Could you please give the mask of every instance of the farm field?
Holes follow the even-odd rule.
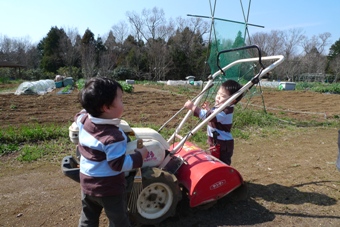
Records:
[[[235,201],[229,197],[221,199],[211,208],[204,210],[198,208],[187,210],[179,209],[175,217],[168,219],[158,226],[162,227],[183,226],[201,227],[224,226],[256,226],[260,227],[277,226],[340,226],[340,173],[335,166],[338,149],[338,128],[315,126],[304,126],[281,129],[280,133],[259,133],[260,129],[256,129],[249,139],[236,139],[232,166],[240,172],[248,186],[248,197],[243,201]],[[80,212],[80,188],[78,184],[62,174],[60,167],[61,160],[58,156],[55,160],[24,163],[15,160],[15,154],[0,157],[0,226],[77,226]],[[17,126],[32,123],[44,123],[67,124],[72,122],[74,114],[81,109],[77,101],[77,90],[69,94],[59,95],[54,91],[43,96],[0,94],[1,127]],[[340,120],[340,95],[313,93],[315,92],[263,90],[263,97],[256,95],[249,100],[244,99],[240,105],[250,108],[263,108],[263,101],[267,111],[281,117],[289,117],[293,119],[321,122]],[[175,88],[140,85],[134,85],[134,93],[124,93],[124,103],[125,107],[123,119],[132,124],[155,124],[160,126],[181,108],[187,99],[194,97],[198,92],[188,96],[172,91]],[[107,226],[107,219],[102,215],[100,226]],[[0,84],[0,89],[7,85]]]

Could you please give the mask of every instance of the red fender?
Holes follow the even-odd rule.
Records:
[[[190,142],[185,142],[183,148],[174,155],[179,156],[185,161],[175,174],[180,184],[184,186],[188,190],[191,208],[199,205],[217,200],[225,196],[243,184],[243,178],[237,170],[214,157]],[[172,148],[176,146],[175,143]]]

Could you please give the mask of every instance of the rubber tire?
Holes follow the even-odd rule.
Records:
[[[137,201],[137,213],[130,213],[130,216],[136,223],[146,225],[156,225],[160,223],[167,218],[175,215],[178,202],[181,200],[182,196],[180,188],[177,179],[174,175],[155,167],[148,167],[142,171],[142,178],[143,190],[139,195]],[[156,199],[166,203],[155,203]]]

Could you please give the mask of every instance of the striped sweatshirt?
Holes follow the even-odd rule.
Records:
[[[233,140],[232,134],[231,133],[232,123],[233,117],[234,105],[232,105],[227,107],[213,118],[209,121],[207,128],[207,134],[210,138],[212,142],[213,140],[213,132],[216,131],[219,133],[218,140],[226,141],[227,140]],[[200,107],[196,107],[194,111],[194,116],[198,117],[203,120],[207,118],[210,114],[211,115],[216,108],[214,106],[213,108],[209,110],[201,109]]]
[[[127,137],[123,131],[118,126],[120,119],[104,119],[92,117],[92,116],[84,111],[80,111],[75,117],[75,121],[79,129],[79,141],[78,148],[81,155],[80,162],[80,183],[83,192],[88,195],[100,197],[118,195],[124,193],[126,185],[124,172],[142,166],[143,162],[141,154],[138,152],[130,155],[126,155]]]

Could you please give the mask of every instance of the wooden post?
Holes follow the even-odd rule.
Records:
[[[336,166],[340,172],[340,129],[338,132],[338,159],[336,161]]]

